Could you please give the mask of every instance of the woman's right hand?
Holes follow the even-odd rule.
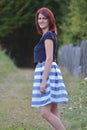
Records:
[[[40,91],[41,93],[45,93],[46,91],[46,83],[44,83],[42,82],[40,87]]]

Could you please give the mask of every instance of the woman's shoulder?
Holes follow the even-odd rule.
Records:
[[[44,39],[48,39],[46,38],[50,39],[54,39],[55,37],[55,33],[51,32],[53,31],[49,31],[45,33],[43,37]]]
[[[51,31],[47,31],[44,35],[44,36],[49,35],[54,35],[56,34]]]

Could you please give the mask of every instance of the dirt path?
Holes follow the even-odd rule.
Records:
[[[4,79],[3,78],[3,82],[0,83],[0,101],[2,96],[2,98],[8,93],[9,96],[9,92],[10,90],[13,94],[14,93],[20,89],[21,88],[25,86],[25,84],[29,85],[28,84],[30,80],[32,83],[33,75],[33,70],[29,70],[17,69],[16,71],[11,73]]]
[[[15,126],[19,125],[22,126],[28,122],[26,121],[29,121],[30,120],[29,115],[29,114],[33,112],[30,111],[32,111],[31,106],[31,94],[32,88],[33,76],[33,72],[35,71],[31,70],[23,70],[17,69],[16,71],[9,74],[3,81],[3,82],[0,83],[0,127],[3,129],[0,129],[0,130]],[[28,117],[28,120],[27,119]],[[24,122],[26,123],[23,123]]]
[[[47,122],[41,118],[39,113],[39,109],[37,109],[31,108],[31,104],[32,90],[32,86],[33,80],[34,70],[28,69],[30,70],[24,69],[26,70],[20,69],[16,69],[15,71],[11,73],[4,79],[3,80],[0,84],[0,130],[46,130],[50,130],[50,128]],[[68,124],[66,120],[65,123],[66,124]]]

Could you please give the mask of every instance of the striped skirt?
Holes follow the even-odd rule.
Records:
[[[41,62],[43,63],[38,63],[36,66],[34,76],[34,81],[32,91],[32,107],[39,107],[44,106],[51,103],[58,104],[66,104],[68,101],[68,95],[65,85],[63,81],[63,78],[60,70],[58,66],[55,62],[52,62],[52,64],[50,72],[48,78],[47,77],[46,89],[45,93],[41,93],[40,90],[40,85],[42,80],[42,76],[44,69],[45,62]]]

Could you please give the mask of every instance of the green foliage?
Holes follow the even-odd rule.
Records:
[[[64,30],[63,34],[63,38],[64,42],[75,42],[85,39],[87,39],[87,12],[86,14],[87,8],[87,1],[85,0],[79,0],[73,1],[75,0],[70,0],[70,4],[69,8],[68,17],[66,19],[67,23],[63,26],[62,27],[63,31]]]
[[[10,33],[12,33],[14,29],[21,27],[22,25],[27,23],[30,16],[29,6],[30,2],[30,0],[21,1],[20,3],[20,1],[10,0],[4,1],[6,0],[1,0],[0,3],[0,35],[1,37],[5,36]]]

